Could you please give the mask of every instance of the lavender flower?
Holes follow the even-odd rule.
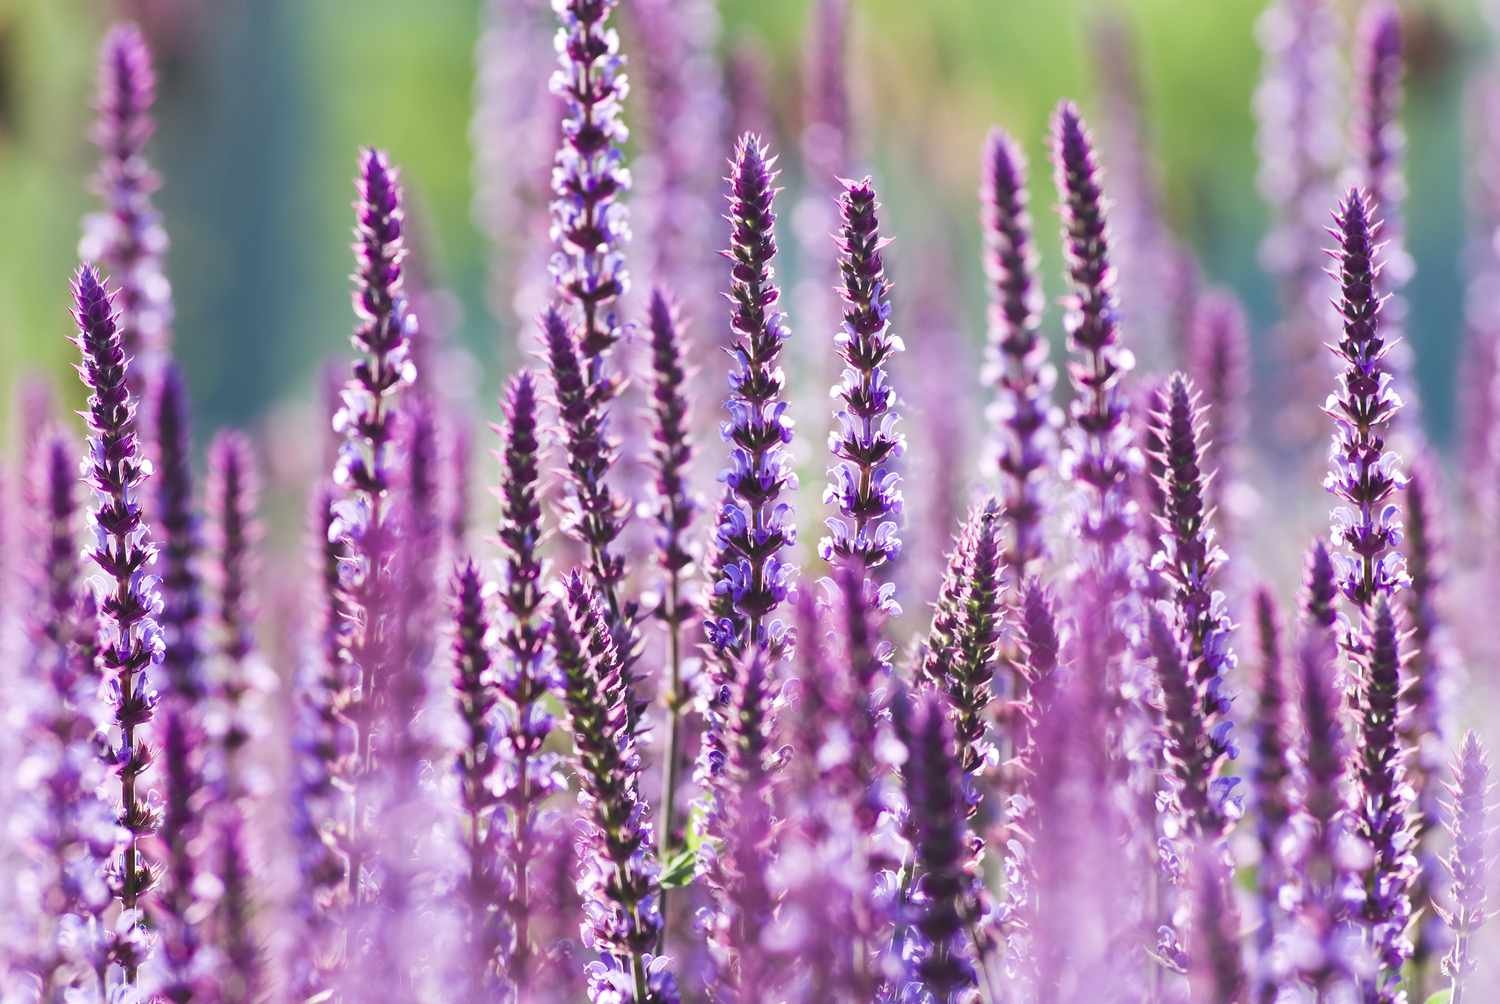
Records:
[[[995,128],[986,142],[983,167],[982,220],[986,246],[985,269],[992,288],[988,316],[990,361],[986,379],[995,387],[996,400],[990,417],[999,447],[998,463],[1004,486],[1004,519],[1012,527],[1005,565],[1015,579],[1023,578],[1032,563],[1043,557],[1041,475],[1055,452],[1055,428],[1060,420],[1050,401],[1057,374],[1048,361],[1048,346],[1040,331],[1041,293],[1036,280],[1037,257],[1032,245],[1031,220],[1027,209],[1026,164],[1020,149],[1004,131]]]
[[[1203,391],[1205,411],[1211,418],[1212,438],[1201,445],[1206,467],[1214,472],[1213,498],[1221,535],[1232,539],[1233,531],[1246,514],[1248,487],[1241,479],[1243,473],[1240,453],[1247,426],[1247,410],[1250,388],[1250,347],[1246,321],[1242,307],[1231,293],[1216,290],[1203,296],[1194,307],[1191,370],[1194,383]]]
[[[755,648],[740,658],[727,702],[730,713],[715,724],[726,729],[716,744],[725,751],[724,766],[714,777],[711,808],[703,824],[709,842],[705,850],[704,872],[713,895],[713,904],[701,918],[715,967],[711,1000],[749,1003],[773,992],[784,975],[774,964],[768,936],[777,910],[777,895],[767,875],[778,854],[776,817],[779,776],[787,752],[779,747],[780,688],[765,648]]]
[[[1403,712],[1401,701],[1405,668],[1404,640],[1395,610],[1384,596],[1376,598],[1363,632],[1366,647],[1360,658],[1359,737],[1356,775],[1360,792],[1355,815],[1355,829],[1369,849],[1369,862],[1364,871],[1364,901],[1359,917],[1367,925],[1379,970],[1371,979],[1370,1001],[1389,1004],[1404,1000],[1402,969],[1413,950],[1405,932],[1411,916],[1411,893],[1419,869],[1413,850],[1412,792],[1405,771],[1406,752],[1400,741]]]
[[[649,313],[654,380],[651,407],[655,421],[651,449],[656,475],[655,519],[658,525],[657,560],[664,578],[655,615],[663,622],[667,637],[667,688],[664,696],[669,718],[666,741],[661,833],[663,858],[667,857],[677,838],[676,797],[681,758],[681,717],[688,698],[683,692],[683,628],[695,614],[694,604],[684,595],[684,579],[692,573],[696,556],[688,534],[701,504],[688,486],[689,468],[693,455],[689,432],[688,403],[683,386],[689,375],[684,367],[680,320],[675,302],[660,288],[652,290]]]
[[[1089,495],[1079,533],[1089,549],[1090,559],[1104,583],[1120,583],[1128,573],[1129,552],[1124,545],[1134,521],[1128,486],[1136,463],[1131,446],[1126,402],[1119,383],[1133,365],[1130,353],[1120,344],[1114,270],[1110,262],[1104,200],[1091,139],[1075,107],[1064,101],[1055,115],[1056,183],[1063,202],[1065,258],[1072,291],[1067,299],[1064,320],[1070,350],[1080,357],[1069,368],[1077,393],[1072,409],[1073,426],[1068,431],[1063,468]]]
[[[550,626],[542,611],[545,600],[541,586],[546,571],[540,553],[543,536],[541,503],[539,497],[539,449],[535,386],[530,371],[523,371],[511,380],[505,401],[506,423],[502,456],[501,517],[496,537],[502,551],[502,577],[498,600],[508,619],[498,638],[506,656],[498,672],[499,689],[508,704],[499,734],[515,771],[507,773],[501,807],[512,866],[510,918],[514,931],[513,950],[505,969],[522,993],[541,978],[528,940],[532,914],[542,911],[531,862],[546,839],[542,806],[549,796],[563,787],[557,755],[543,750],[554,728],[543,699],[553,684],[553,674],[546,661],[545,646]]]
[[[587,855],[579,879],[579,892],[588,906],[587,940],[605,960],[590,969],[590,998],[596,1001],[669,1002],[678,1000],[673,974],[652,953],[657,951],[662,923],[657,902],[657,869],[647,808],[639,792],[640,761],[634,731],[629,725],[628,688],[599,594],[576,569],[566,578],[566,600],[554,603],[551,639],[560,673],[582,791],[580,799],[588,820],[579,827],[581,850]]]
[[[1256,1000],[1273,1004],[1277,990],[1275,976],[1270,970],[1270,955],[1285,919],[1282,904],[1283,889],[1288,880],[1288,864],[1283,846],[1296,806],[1296,796],[1292,788],[1293,762],[1289,700],[1283,662],[1282,626],[1274,598],[1264,586],[1255,592],[1254,605],[1259,666],[1256,709],[1253,721],[1256,760],[1250,774],[1256,822],[1256,835],[1260,856],[1256,874],[1258,903],[1260,912],[1257,943],[1261,966],[1256,978]]]
[[[1201,693],[1175,630],[1159,612],[1152,611],[1149,622],[1149,643],[1163,697],[1162,715],[1166,731],[1164,759],[1173,776],[1176,801],[1183,816],[1182,823],[1195,838],[1221,839],[1239,810],[1227,800],[1233,786],[1217,776],[1220,764],[1234,749],[1225,747],[1205,712]]]
[[[1339,716],[1339,702],[1332,685],[1332,661],[1335,651],[1330,634],[1318,626],[1310,630],[1298,649],[1301,721],[1306,738],[1303,752],[1305,793],[1303,798],[1306,832],[1298,848],[1297,867],[1303,883],[1297,909],[1298,935],[1302,939],[1297,956],[1298,975],[1320,996],[1350,987],[1356,967],[1357,934],[1346,923],[1349,900],[1358,896],[1356,876],[1352,872],[1350,808],[1344,790],[1348,752]]]
[[[1404,483],[1397,456],[1385,447],[1391,423],[1403,403],[1392,387],[1392,376],[1381,364],[1389,343],[1380,326],[1382,302],[1378,292],[1379,264],[1378,224],[1364,194],[1352,188],[1334,215],[1336,227],[1330,231],[1340,243],[1334,254],[1341,291],[1339,307],[1343,320],[1343,336],[1334,350],[1344,364],[1334,395],[1330,395],[1323,408],[1336,422],[1330,472],[1323,484],[1345,504],[1334,511],[1332,536],[1349,550],[1337,559],[1340,588],[1362,613],[1379,594],[1391,594],[1406,579],[1399,552],[1395,550],[1402,534],[1399,513],[1388,500]]]
[[[628,136],[622,117],[622,103],[628,89],[616,32],[606,24],[619,0],[562,0],[553,4],[561,23],[558,48],[560,66],[551,77],[551,90],[564,104],[560,144],[553,169],[552,234],[556,249],[551,265],[555,293],[567,304],[569,333],[582,357],[586,383],[601,402],[608,396],[601,389],[615,382],[605,374],[606,357],[621,338],[621,323],[614,308],[630,283],[622,252],[630,236],[626,206],[619,198],[630,189],[630,173],[623,167],[621,150]]]
[[[214,829],[218,852],[217,869],[222,888],[216,912],[216,933],[223,959],[218,974],[221,1000],[228,1004],[246,1004],[263,999],[265,985],[264,960],[252,918],[253,905],[250,889],[255,874],[245,844],[244,821],[238,808],[229,806]]]
[[[965,929],[964,907],[973,883],[965,868],[967,801],[956,765],[956,749],[946,710],[935,694],[917,698],[914,707],[901,698],[892,703],[897,731],[908,751],[903,774],[917,870],[921,876],[914,904],[915,926],[922,938],[924,952],[914,965],[914,973],[937,1002],[955,1002],[964,989],[975,985],[975,974],[959,940]]]
[[[161,992],[166,1000],[183,1004],[197,999],[209,989],[208,974],[199,954],[206,940],[201,919],[208,905],[202,901],[199,879],[201,816],[205,810],[202,753],[204,743],[201,731],[189,722],[190,705],[175,699],[168,702],[163,718],[161,750],[167,796],[161,820],[165,885],[157,899],[156,925],[161,932],[161,957],[166,971]]]
[[[152,950],[138,912],[155,881],[155,870],[141,844],[157,828],[158,814],[139,787],[154,758],[139,731],[150,721],[159,698],[147,671],[161,660],[163,644],[156,619],[162,607],[155,579],[145,572],[155,557],[139,501],[139,488],[151,469],[140,453],[135,426],[135,404],[126,381],[129,361],[117,324],[113,296],[92,266],[82,266],[74,283],[74,314],[79,332],[76,342],[83,356],[78,371],[90,393],[86,415],[90,436],[86,478],[97,498],[90,517],[95,541],[90,557],[110,583],[100,605],[100,661],[107,680],[107,694],[119,738],[106,753],[120,784],[119,822],[126,834],[108,876],[124,914],[114,955],[127,984],[135,983],[139,967]]]
[[[252,658],[256,644],[252,628],[256,615],[252,585],[256,575],[255,550],[261,533],[255,517],[258,489],[253,448],[247,436],[228,430],[217,435],[209,447],[208,507],[211,514],[215,578],[214,611],[218,638],[216,646],[224,662],[219,688],[226,720],[221,740],[224,746],[226,786],[232,797],[242,792],[240,753],[252,736],[246,715],[245,698],[258,687],[256,668]]]
[[[637,614],[634,605],[622,599],[620,592],[625,573],[625,561],[617,542],[628,518],[629,502],[616,496],[606,478],[619,456],[619,443],[608,431],[608,418],[604,405],[617,389],[614,384],[595,386],[589,382],[587,357],[581,354],[560,311],[550,306],[540,319],[552,377],[555,402],[561,422],[569,484],[562,529],[588,548],[588,567],[609,612],[612,630],[628,666],[637,657],[639,648],[635,625]]]
[[[156,128],[150,112],[155,98],[155,76],[143,34],[134,24],[114,25],[101,44],[99,63],[99,88],[94,138],[102,153],[95,184],[106,210],[87,219],[79,256],[109,272],[118,284],[119,334],[127,357],[138,361],[130,378],[133,396],[140,398],[161,357],[169,349],[172,314],[171,292],[163,267],[169,240],[151,198],[161,182],[145,156],[145,148]]]
[[[191,466],[192,441],[185,384],[175,362],[166,362],[153,388],[151,424],[156,440],[155,463],[158,473],[154,519],[162,539],[157,572],[161,580],[162,610],[160,624],[165,647],[162,662],[170,694],[190,710],[208,694],[200,632],[204,602],[200,562],[202,546],[200,520],[194,504],[194,482]]]
[[[1178,643],[1165,649],[1156,642],[1154,619],[1151,640],[1160,673],[1176,659],[1186,656],[1187,690],[1174,698],[1175,671],[1164,676],[1169,726],[1177,737],[1169,753],[1180,761],[1202,757],[1203,774],[1186,783],[1192,787],[1212,781],[1213,795],[1206,788],[1188,791],[1191,823],[1200,836],[1221,837],[1239,812],[1230,796],[1238,779],[1218,775],[1223,761],[1237,757],[1229,714],[1231,699],[1224,689],[1237,661],[1230,645],[1231,624],[1223,595],[1214,589],[1214,578],[1225,557],[1216,543],[1204,492],[1208,481],[1200,466],[1203,419],[1191,380],[1179,373],[1170,379],[1165,410],[1152,416],[1162,452],[1158,458],[1164,469],[1158,481],[1163,503],[1158,517],[1163,528],[1161,547],[1153,563],[1168,587],[1174,613],[1172,625]],[[1188,740],[1194,749],[1183,748],[1179,730],[1190,727],[1188,719],[1173,711],[1178,698],[1188,698],[1196,705],[1197,733]]]
[[[357,906],[377,896],[378,886],[363,872],[373,848],[367,812],[375,763],[373,735],[384,701],[378,694],[394,666],[399,626],[394,594],[397,541],[392,493],[396,469],[395,395],[415,377],[409,357],[412,325],[402,288],[403,222],[398,181],[384,154],[371,148],[362,153],[356,231],[355,346],[362,355],[342,393],[343,404],[333,423],[345,437],[334,476],[347,495],[338,505],[338,520],[329,534],[344,539],[349,557],[341,572],[344,601],[353,618],[345,651],[350,664],[340,711],[355,734],[353,754],[342,764],[351,798],[351,826],[340,834],[348,860],[349,900]]]
[[[774,279],[774,161],[758,138],[747,134],[737,144],[730,186],[731,247],[725,254],[732,263],[730,288],[733,371],[723,435],[731,447],[730,464],[723,476],[730,497],[717,526],[716,539],[721,576],[715,583],[715,592],[726,594],[733,602],[732,616],[715,616],[707,626],[710,641],[718,652],[735,652],[761,645],[782,646],[785,640],[775,613],[787,596],[792,569],[781,558],[783,549],[796,543],[790,502],[782,500],[782,493],[795,491],[796,481],[785,452],[793,432],[783,396],[784,374],[777,361],[789,333],[778,305],[780,294]]]
[[[829,448],[836,460],[823,500],[835,504],[838,514],[827,522],[831,533],[820,541],[819,552],[827,560],[856,561],[871,570],[895,559],[900,549],[901,499],[898,474],[892,469],[904,450],[904,437],[896,432],[895,393],[889,382],[888,364],[893,354],[903,350],[902,341],[890,332],[889,283],[885,277],[882,250],[890,242],[880,237],[877,213],[879,206],[869,178],[856,182],[846,182],[839,200],[842,222],[839,238],[844,324],[834,343],[845,367],[837,393],[844,406],[835,414],[839,429],[830,437]]]
[[[1448,907],[1436,907],[1453,934],[1453,944],[1443,963],[1443,972],[1451,978],[1451,1004],[1462,1004],[1472,998],[1465,991],[1472,988],[1472,977],[1478,961],[1474,953],[1473,939],[1490,915],[1487,905],[1488,844],[1492,833],[1490,826],[1490,767],[1483,745],[1473,731],[1466,734],[1460,751],[1452,765],[1452,780],[1447,787],[1452,800],[1448,824],[1454,843],[1446,862],[1452,881]]]

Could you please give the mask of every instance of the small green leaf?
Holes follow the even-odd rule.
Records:
[[[692,883],[696,875],[697,865],[697,851],[690,847],[683,847],[674,852],[665,862],[659,876],[659,883],[662,889],[675,889],[687,887]]]
[[[1451,997],[1451,989],[1444,989],[1436,992],[1427,998],[1425,1004],[1449,1004]]]

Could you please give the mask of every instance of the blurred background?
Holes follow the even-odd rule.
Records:
[[[177,313],[175,344],[196,398],[200,438],[222,423],[255,424],[283,401],[312,398],[319,361],[347,352],[351,178],[358,144],[380,144],[404,168],[428,281],[445,291],[445,322],[479,362],[486,396],[518,354],[515,312],[491,308],[492,245],[476,218],[475,52],[486,17],[482,0],[437,0],[419,5],[380,0],[0,0],[0,368],[0,423],[9,419],[15,372],[41,366],[72,396],[66,297],[82,216],[97,204],[87,185],[96,155],[88,139],[96,44],[107,22],[122,15],[142,22],[157,52],[159,135],[150,150],[164,182],[157,200],[172,240],[169,262]],[[1033,163],[1033,201],[1050,295],[1058,291],[1054,203],[1044,147],[1047,119],[1059,96],[1075,96],[1091,118],[1138,73],[1142,135],[1155,158],[1162,216],[1196,254],[1207,279],[1231,286],[1247,303],[1259,341],[1275,314],[1273,288],[1256,261],[1268,214],[1257,188],[1253,96],[1261,54],[1253,35],[1262,0],[923,0],[855,0],[849,68],[853,102],[852,161],[840,173],[875,172],[898,240],[890,258],[899,290],[913,289],[916,269],[951,262],[957,326],[977,347],[984,331],[976,213],[980,145],[988,125],[1002,123],[1024,143]],[[1412,0],[1404,5],[1408,33],[1409,245],[1418,267],[1408,295],[1428,429],[1440,443],[1454,435],[1453,378],[1462,332],[1463,84],[1489,58],[1490,32],[1473,2]],[[777,147],[794,151],[803,125],[809,0],[722,0],[717,46],[758,63]],[[797,187],[801,165],[788,158],[788,184]]]

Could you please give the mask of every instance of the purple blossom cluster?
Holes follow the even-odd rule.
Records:
[[[1122,173],[1119,241],[1105,162],[1075,104],[1060,104],[1050,134],[1062,253],[1046,263],[1035,239],[1022,141],[993,129],[979,159],[987,366],[973,371],[892,299],[909,245],[892,246],[873,179],[851,169],[850,4],[820,1],[796,196],[837,228],[779,256],[779,161],[758,132],[726,138],[718,120],[772,125],[738,65],[720,63],[711,4],[555,0],[557,65],[549,81],[537,3],[494,0],[485,71],[556,99],[543,129],[485,82],[476,133],[506,289],[546,290],[528,317],[542,366],[509,374],[496,409],[493,474],[469,460],[484,415],[441,362],[430,268],[410,245],[402,179],[385,151],[362,150],[356,179],[352,365],[337,382],[300,558],[277,530],[286,477],[275,437],[215,429],[198,484],[189,380],[171,353],[163,229],[145,156],[154,80],[142,32],[118,27],[105,38],[99,115],[107,218],[92,219],[72,291],[86,446],[77,445],[46,395],[28,390],[22,414],[24,590],[0,589],[15,609],[14,735],[0,749],[17,879],[0,904],[0,998],[73,1004],[426,1001],[658,1004],[1223,1002],[1481,1000],[1492,981],[1493,806],[1482,701],[1452,701],[1454,687],[1486,685],[1469,594],[1488,596],[1482,519],[1449,534],[1440,466],[1418,455],[1415,419],[1398,428],[1400,246],[1399,18],[1380,7],[1359,39],[1358,181],[1334,206],[1321,130],[1342,115],[1325,92],[1333,42],[1324,0],[1277,0],[1264,19],[1262,186],[1278,207],[1265,262],[1283,293],[1273,339],[1287,360],[1326,340],[1338,370],[1315,395],[1299,367],[1279,407],[1330,428],[1331,534],[1311,542],[1295,600],[1280,579],[1306,539],[1292,514],[1257,509],[1269,471],[1321,499],[1251,392],[1253,323],[1231,295],[1200,281],[1156,191],[1130,59],[1101,69],[1123,89],[1104,104]],[[992,406],[962,439],[991,446],[969,483],[950,456],[933,485],[908,465],[983,392]],[[799,550],[800,471],[827,465],[827,535]],[[809,309],[794,344],[780,283],[835,280],[841,317]],[[705,248],[706,164],[727,152],[727,250]],[[826,446],[793,434],[804,391],[830,383],[835,420]],[[943,526],[903,541],[903,489],[938,496]],[[648,241],[633,251],[626,218],[632,159],[642,162]],[[1044,325],[1044,265],[1062,272],[1061,350]],[[617,7],[645,72],[641,98],[628,90]],[[1332,215],[1329,277],[1310,269],[1324,239],[1308,222]],[[897,393],[912,365],[930,366],[915,407]],[[1148,288],[1171,258],[1189,296]],[[496,124],[522,138],[514,160],[497,157]],[[643,97],[644,138],[629,145],[625,121]],[[632,297],[629,266],[643,260],[652,287]],[[705,512],[704,467],[718,472],[717,506]],[[721,444],[697,434],[721,402]],[[929,585],[902,544],[943,575]],[[488,509],[469,496],[480,479],[494,486]],[[550,191],[550,234],[531,225]]]

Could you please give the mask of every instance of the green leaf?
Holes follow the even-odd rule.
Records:
[[[1436,992],[1427,998],[1425,1004],[1449,1004],[1451,997],[1451,989],[1444,989]]]
[[[696,876],[697,866],[697,853],[693,847],[682,847],[675,851],[664,863],[659,876],[659,884],[662,889],[676,889],[690,886]]]

